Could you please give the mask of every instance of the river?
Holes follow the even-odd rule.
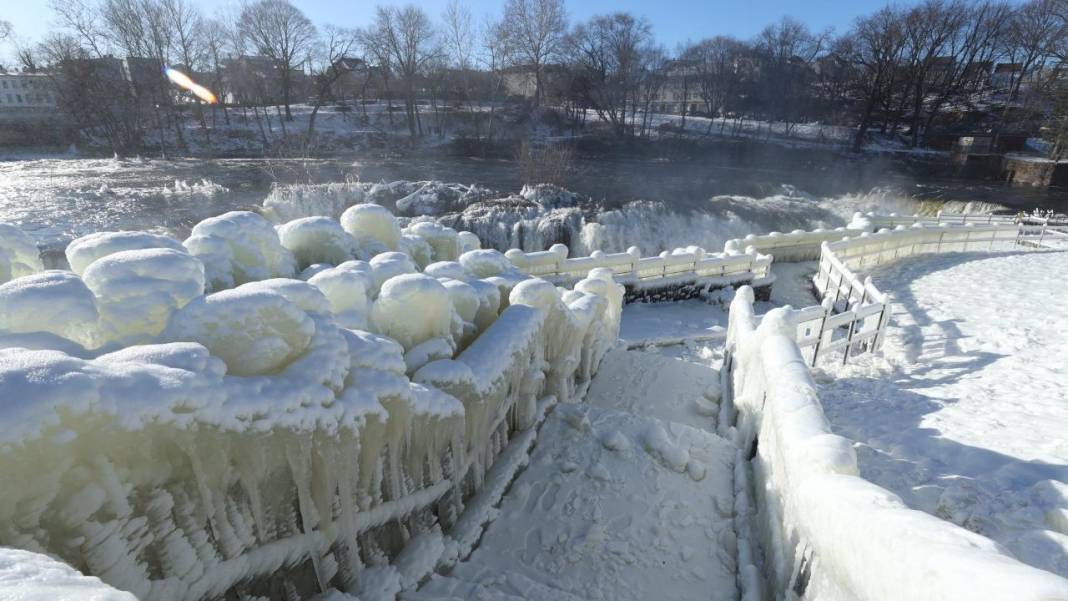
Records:
[[[0,161],[0,222],[14,223],[29,233],[42,248],[58,250],[75,237],[94,231],[128,229],[165,231],[183,237],[198,220],[230,210],[258,205],[275,185],[349,181],[438,180],[480,185],[505,192],[518,191],[518,169],[514,161],[439,156],[393,159],[180,159],[174,160],[53,158]],[[970,182],[936,177],[896,162],[878,159],[854,160],[822,157],[810,160],[792,155],[751,156],[731,150],[694,158],[635,157],[627,158],[575,158],[568,188],[609,208],[636,199],[662,201],[675,210],[699,210],[718,194],[760,199],[780,195],[824,200],[879,191],[882,197],[902,200],[889,209],[899,210],[913,200],[994,203],[1015,208],[1050,207],[1062,202],[1063,191],[1038,191],[1008,187],[996,182]]]

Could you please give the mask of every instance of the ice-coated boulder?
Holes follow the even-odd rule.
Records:
[[[120,251],[91,262],[83,275],[84,282],[96,297],[101,319],[100,334],[104,340],[128,343],[144,342],[158,335],[166,325],[172,313],[203,294],[205,285],[204,266],[199,260],[185,252],[167,248],[144,249]]]
[[[21,277],[33,274],[43,270],[43,266],[36,246],[31,238],[17,227],[7,224],[0,223],[0,284]]]
[[[510,260],[502,252],[492,249],[479,249],[465,252],[459,258],[459,262],[470,275],[477,278],[484,278],[499,275],[514,268]]]
[[[273,278],[273,279],[250,282],[237,288],[243,291],[255,291],[272,292],[282,296],[303,310],[310,313],[331,313],[331,303],[321,290],[308,282],[287,278]]]
[[[388,280],[399,275],[415,273],[417,270],[416,266],[408,255],[398,252],[387,252],[378,255],[371,259],[369,263],[374,273],[376,291]]]
[[[359,204],[349,208],[341,215],[340,222],[342,228],[356,239],[358,244],[363,246],[369,241],[375,242],[386,250],[391,251],[400,250],[401,230],[393,214],[387,208],[374,204]]]
[[[453,261],[438,261],[426,266],[423,271],[426,274],[439,279],[448,278],[458,280],[463,280],[468,279],[469,275],[460,263]]]
[[[293,253],[300,269],[319,263],[338,264],[353,258],[356,252],[356,240],[345,231],[337,221],[326,217],[307,217],[294,220],[278,227],[277,231],[282,245]]]
[[[198,342],[226,363],[228,374],[246,376],[274,373],[284,368],[306,350],[315,331],[314,321],[303,310],[279,294],[263,291],[236,289],[220,292],[196,299],[175,313],[160,338],[166,341]]]
[[[372,309],[372,321],[377,331],[396,340],[407,350],[433,338],[450,337],[453,311],[451,297],[445,286],[435,278],[422,274],[404,274],[389,279],[382,287]]]
[[[72,271],[80,275],[84,274],[89,265],[99,259],[118,252],[145,249],[170,249],[185,252],[185,249],[180,241],[163,235],[140,231],[109,231],[89,234],[76,239],[69,243],[65,250],[65,254]]]
[[[232,211],[222,215],[203,220],[194,227],[189,238],[183,243],[190,253],[201,259],[205,266],[208,289],[214,291],[232,287],[248,282],[279,277],[293,277],[296,273],[296,262],[291,252],[282,245],[272,224],[262,216],[248,211]]]
[[[95,298],[92,292],[78,276],[70,272],[49,270],[16,279],[0,286],[0,333],[19,334],[45,331],[89,347],[94,342],[98,312]]]
[[[329,301],[330,309],[339,325],[346,328],[357,329],[367,329],[370,314],[371,296],[375,281],[369,265],[361,261],[350,261],[336,267],[322,271],[309,279],[308,283],[322,292]]]
[[[431,246],[434,261],[455,261],[461,253],[461,243],[458,233],[453,229],[431,221],[422,221],[413,224],[404,230],[405,234],[417,236],[423,239]]]

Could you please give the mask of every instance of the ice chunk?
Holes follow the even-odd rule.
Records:
[[[372,309],[372,321],[377,331],[396,340],[407,350],[433,338],[450,336],[453,310],[449,292],[437,279],[421,274],[406,274],[394,277],[385,282]]]
[[[341,216],[340,221],[342,228],[356,239],[359,245],[363,246],[371,240],[389,251],[400,250],[401,231],[393,214],[387,208],[373,204],[358,204],[347,209]]]
[[[95,298],[92,292],[78,276],[70,272],[56,271],[46,271],[16,279],[0,286],[0,333],[19,333],[48,332],[86,346],[93,346],[98,312]]]
[[[300,269],[319,263],[338,264],[353,258],[356,252],[356,240],[344,230],[338,222],[326,217],[307,217],[291,221],[279,227],[277,231],[282,245],[293,253]]]
[[[44,269],[36,246],[31,238],[17,227],[7,224],[0,223],[0,284],[16,278],[33,274]]]
[[[87,267],[95,261],[111,254],[123,251],[145,249],[170,249],[186,252],[181,242],[167,236],[139,231],[119,231],[117,232],[97,232],[76,239],[67,246],[65,254],[72,271],[80,275],[84,273]]]
[[[84,282],[96,296],[101,319],[100,332],[103,341],[119,341],[125,343],[147,342],[162,331],[173,312],[204,293],[204,268],[201,262],[184,251],[162,248],[120,251],[92,262],[84,272]]]
[[[291,252],[282,245],[274,228],[264,217],[248,211],[233,211],[204,220],[194,226],[190,237],[183,243],[190,253],[202,260],[205,265],[209,290],[220,290],[253,281],[278,277],[293,277],[296,273],[296,262]]]
[[[277,372],[303,353],[316,329],[311,318],[293,303],[277,293],[236,289],[198,298],[175,313],[161,338],[168,341],[184,341],[200,343],[225,362],[230,374],[247,376]]]

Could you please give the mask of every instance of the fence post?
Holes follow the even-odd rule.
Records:
[[[846,339],[846,344],[844,350],[842,365],[846,365],[847,363],[852,346],[852,340],[856,324],[856,316],[854,312],[853,318],[850,322]],[[850,308],[849,311],[853,311],[853,308]]]
[[[1043,223],[1038,244],[1041,247],[1043,244],[1044,238],[1049,221],[1048,217]]]
[[[942,231],[940,234],[936,249],[936,254],[940,254],[941,252],[943,240],[946,231]]]
[[[833,310],[833,304],[827,296],[821,304],[823,311],[823,316],[820,322],[816,343],[813,350],[812,367],[815,367],[819,357],[819,353],[822,346],[823,340],[825,333],[826,323],[830,316]]]

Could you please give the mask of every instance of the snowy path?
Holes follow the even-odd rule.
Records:
[[[409,601],[457,599],[562,601],[729,600],[737,599],[735,533],[733,523],[733,446],[713,433],[719,398],[718,373],[701,359],[687,361],[654,352],[617,350],[607,355],[584,403],[557,406],[542,428],[528,466],[503,498],[496,520],[487,528],[478,549],[446,575],[436,575],[417,592],[404,596]],[[711,358],[710,351],[698,349],[700,356]]]
[[[873,273],[880,287],[894,294],[894,314],[883,356],[860,356],[847,367],[831,367],[821,386],[821,400],[836,432],[856,441],[862,476],[899,494],[910,505],[995,539],[1024,562],[1068,577],[1068,377],[1065,370],[1068,348],[1068,253],[1019,253],[994,256],[958,254],[907,260]]]

